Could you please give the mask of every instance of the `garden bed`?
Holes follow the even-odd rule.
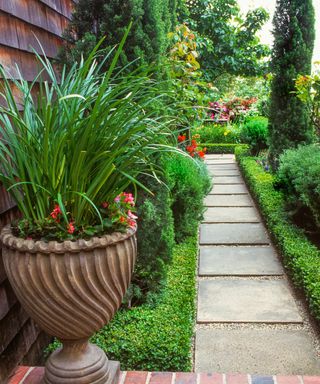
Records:
[[[238,148],[235,153],[244,177],[261,210],[269,230],[283,257],[284,263],[290,272],[296,286],[303,289],[311,310],[316,319],[320,321],[320,250],[308,240],[302,229],[292,223],[286,210],[286,205],[285,198],[282,192],[274,189],[274,176],[266,171],[256,162],[255,158],[248,156],[245,148]]]

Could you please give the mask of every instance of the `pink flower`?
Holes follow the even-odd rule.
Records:
[[[57,204],[56,204],[53,210],[50,214],[51,217],[55,220],[57,220],[58,216],[62,213],[59,205]]]
[[[212,120],[216,119],[215,118],[215,114],[213,112],[210,117],[211,117]]]
[[[126,203],[128,203],[133,206],[134,204],[134,198],[132,194],[130,193],[124,193],[125,198],[124,201]]]
[[[119,201],[120,203],[121,195],[118,195],[114,200],[114,202],[118,203]]]
[[[136,227],[136,223],[135,220],[133,220],[129,219],[128,222],[130,228],[135,228]]]
[[[129,218],[135,220],[139,218],[130,211],[132,210],[128,210],[128,212],[127,213]]]
[[[108,202],[104,202],[103,201],[102,206],[104,209],[108,208],[109,204]]]
[[[69,224],[68,222],[67,229],[67,230],[69,234],[73,234],[75,230],[74,223],[75,222],[70,222]]]

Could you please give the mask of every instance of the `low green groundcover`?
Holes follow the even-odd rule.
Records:
[[[100,346],[106,353],[109,359],[120,361],[122,370],[172,371],[190,371],[192,354],[191,347],[195,317],[195,275],[197,255],[197,236],[187,238],[183,243],[175,246],[173,254],[172,264],[168,266],[167,283],[163,290],[159,295],[154,306],[146,304],[129,310],[119,310],[112,322],[92,337],[91,341]],[[59,343],[56,341],[49,346],[48,353],[58,347]]]
[[[291,273],[294,282],[298,287],[303,289],[309,304],[311,310],[315,317],[320,321],[320,250],[308,240],[303,231],[291,222],[286,211],[286,204],[285,197],[281,191],[275,190],[274,185],[274,176],[266,171],[256,162],[255,158],[248,156],[245,148],[236,148],[236,156],[239,161],[240,167],[249,186],[258,203],[271,233],[283,256],[285,265]]]

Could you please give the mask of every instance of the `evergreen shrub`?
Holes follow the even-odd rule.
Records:
[[[104,36],[106,37],[103,43],[103,47],[109,51],[120,41],[126,29],[132,20],[133,24],[126,43],[125,50],[121,53],[120,61],[123,67],[134,60],[140,59],[144,63],[159,62],[161,57],[166,51],[168,42],[167,34],[174,29],[177,19],[178,5],[177,0],[80,0],[75,3],[71,22],[69,24],[64,34],[65,42],[59,56],[61,62],[65,64],[71,65],[80,59],[82,54],[86,57],[94,45]]]
[[[193,235],[197,232],[199,222],[203,217],[204,208],[203,203],[203,199],[209,191],[211,186],[211,179],[208,173],[207,168],[203,161],[199,160],[194,160],[190,157],[177,156],[175,155],[168,159],[168,166],[169,184],[172,197],[172,209],[174,220],[175,238],[178,243],[183,241],[188,236]]]
[[[305,207],[310,211],[317,226],[320,228],[320,149],[319,145],[311,145],[309,146],[302,146],[297,149],[286,151],[280,158],[280,164],[278,174],[279,182],[285,190],[287,199],[291,204],[297,208],[300,206]]]
[[[164,183],[169,182],[165,176],[162,184],[151,178],[143,180],[148,189],[154,190],[153,196],[146,191],[140,190],[138,194],[137,204],[138,226],[137,238],[138,254],[136,265],[130,289],[127,295],[128,300],[143,302],[144,301],[151,301],[155,292],[159,291],[166,277],[166,265],[171,262],[172,254],[174,243],[174,222],[171,207],[172,201],[168,187]]]
[[[274,20],[274,44],[272,56],[271,69],[274,74],[271,87],[270,120],[269,130],[270,132],[270,158],[273,168],[277,168],[280,155],[287,149],[294,148],[302,144],[307,144],[312,142],[313,131],[309,114],[305,105],[298,98],[295,91],[295,80],[299,74],[309,75],[311,71],[311,66],[315,36],[314,23],[315,18],[312,0],[278,0]]]
[[[258,155],[260,151],[267,148],[268,130],[268,119],[264,117],[260,116],[254,117],[248,117],[242,127],[240,136],[241,138],[241,142],[244,143],[249,144],[251,149],[251,153],[254,155]]]

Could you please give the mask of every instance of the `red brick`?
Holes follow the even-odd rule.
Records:
[[[248,376],[243,374],[229,374],[227,375],[226,376],[226,383],[229,384],[248,384]]]
[[[276,378],[277,384],[301,384],[300,380],[298,376],[276,376]]]
[[[42,381],[44,374],[44,367],[36,367],[31,371],[23,382],[23,384],[40,384]]]
[[[221,374],[203,373],[200,373],[200,384],[223,384],[223,375]]]
[[[149,372],[139,371],[133,372],[133,371],[131,372],[127,372],[124,384],[145,384],[147,379],[148,373]]]
[[[303,380],[304,384],[320,384],[320,376],[303,376]]]
[[[173,373],[167,372],[152,372],[151,375],[150,380],[150,384],[171,384],[173,375]]]
[[[25,366],[19,366],[14,373],[13,377],[9,380],[8,384],[19,384],[20,382],[26,374],[27,372],[30,368]]]
[[[180,373],[176,373],[176,377],[175,384],[196,384],[197,382],[197,374],[193,373],[178,372]]]

